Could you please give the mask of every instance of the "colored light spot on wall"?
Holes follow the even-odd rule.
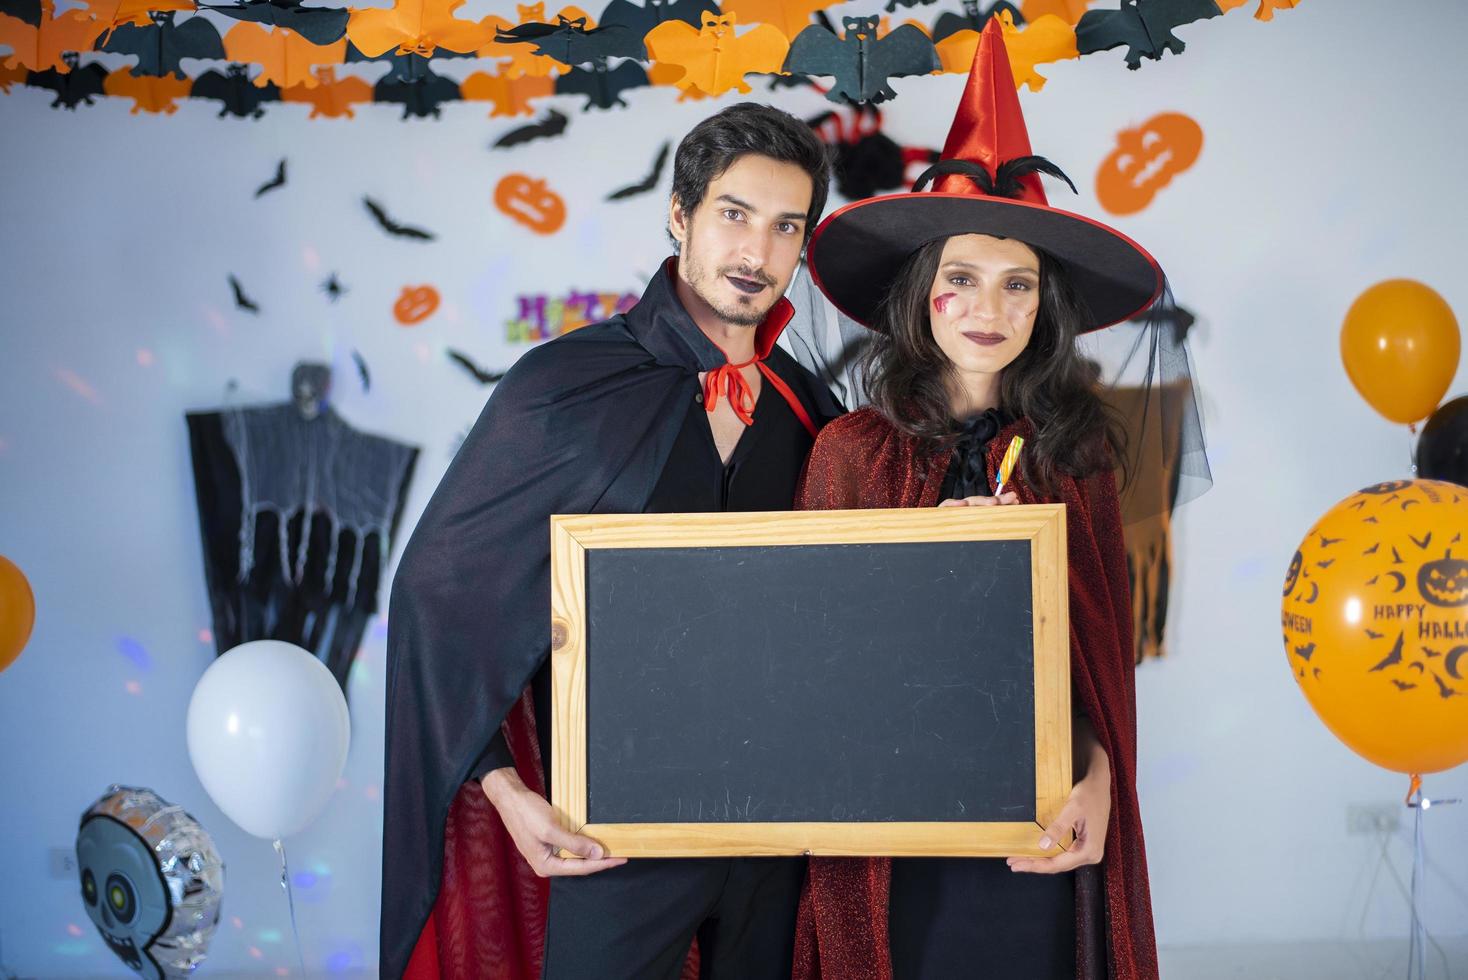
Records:
[[[141,643],[132,637],[122,636],[116,639],[116,647],[119,652],[141,670],[146,672],[152,669],[151,658]]]
[[[68,934],[73,937],[79,938],[84,935],[84,931],[80,926],[75,923],[69,923],[66,928]]]
[[[125,688],[128,693],[132,695],[140,695],[142,692],[141,684],[136,680],[128,680],[125,684]]]
[[[141,348],[136,351],[136,359],[139,366],[146,367],[151,367],[155,361],[155,357],[152,351],[145,348]]]
[[[55,371],[56,378],[64,385],[81,397],[91,403],[98,406],[102,405],[102,400],[93,387],[85,380],[70,369],[60,368]]]
[[[203,644],[210,645],[215,641],[211,630],[207,628],[199,629],[198,636],[199,642]]]

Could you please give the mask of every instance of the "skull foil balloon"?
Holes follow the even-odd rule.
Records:
[[[224,868],[211,837],[190,815],[146,789],[114,785],[82,815],[76,845],[81,890],[87,913],[106,943],[130,969],[151,980],[189,976],[205,956],[219,919]]]

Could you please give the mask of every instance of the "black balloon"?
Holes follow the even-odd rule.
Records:
[[[1442,480],[1468,486],[1468,396],[1462,396],[1441,405],[1425,423],[1415,453],[1418,478]]]

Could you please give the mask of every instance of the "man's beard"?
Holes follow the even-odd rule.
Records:
[[[684,255],[687,277],[693,290],[724,322],[738,326],[753,327],[762,323],[780,296],[774,291],[775,281],[762,270],[752,270],[745,267],[720,268],[712,278],[706,276],[703,264],[690,256]],[[771,295],[768,302],[760,308],[738,302],[728,303],[711,295],[705,290],[712,290],[729,275],[762,283],[770,290]],[[751,302],[763,297],[762,293],[750,297]]]

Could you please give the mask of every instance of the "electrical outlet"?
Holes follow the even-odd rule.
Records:
[[[66,880],[74,880],[77,876],[76,855],[74,849],[63,847],[54,847],[49,849],[49,871],[51,879]]]
[[[1399,826],[1404,805],[1398,802],[1390,803],[1358,803],[1348,804],[1346,811],[1347,834],[1352,835],[1371,835],[1395,833]]]

